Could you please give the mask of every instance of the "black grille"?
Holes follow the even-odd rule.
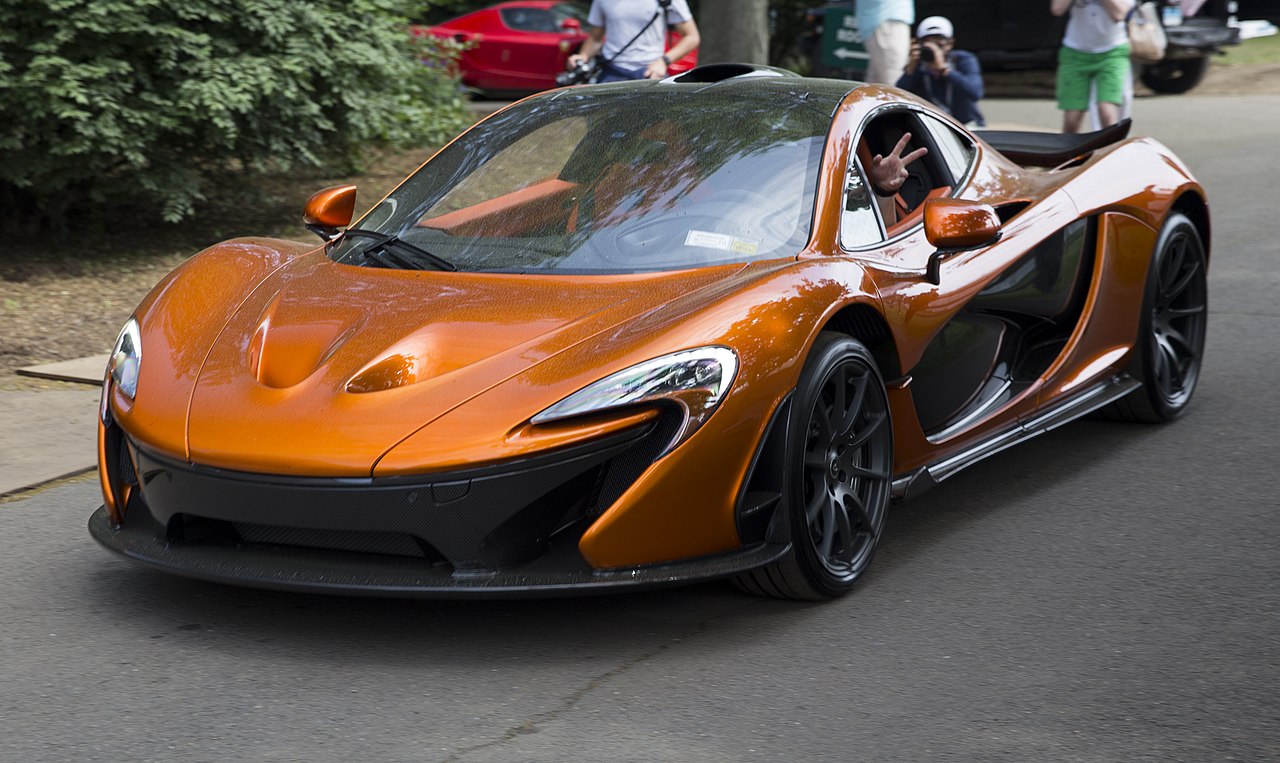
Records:
[[[289,546],[421,558],[427,558],[427,553],[414,537],[406,533],[361,531],[338,531],[282,527],[236,522],[231,525],[243,542],[271,545]]]
[[[599,516],[615,502],[658,457],[675,436],[683,421],[682,415],[676,411],[663,409],[662,416],[652,432],[638,445],[622,453],[610,462],[601,482],[595,510],[590,516],[594,518]]]
[[[166,533],[169,543],[181,545],[236,547],[247,544],[296,548],[324,552],[328,551],[378,555],[408,559],[423,560],[432,564],[446,564],[444,557],[427,543],[408,533],[389,531],[337,530],[281,526],[215,519],[186,513],[171,516]]]
[[[306,550],[310,553],[354,553],[382,556],[387,563],[446,564],[457,570],[512,569],[542,556],[609,505],[643,472],[672,437],[680,417],[664,416],[657,423],[575,448],[517,462],[423,477],[374,479],[360,484],[340,480],[240,473],[171,461],[140,448],[136,449],[142,486],[135,499],[144,507],[132,521],[154,523],[170,544],[196,546],[266,546]]]

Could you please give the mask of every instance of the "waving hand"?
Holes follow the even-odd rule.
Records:
[[[901,187],[909,175],[906,166],[927,154],[928,149],[924,147],[919,148],[902,157],[902,152],[910,142],[911,133],[905,133],[888,156],[874,155],[869,172],[871,179],[877,190],[886,195],[892,195]]]

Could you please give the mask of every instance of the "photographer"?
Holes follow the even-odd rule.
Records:
[[[667,76],[669,65],[696,49],[700,42],[699,33],[686,0],[593,0],[588,17],[588,36],[579,52],[570,56],[567,61],[570,71],[587,63],[603,50],[599,83],[638,79],[660,79]],[[669,51],[664,51],[668,26],[683,36]]]
[[[953,26],[949,20],[940,16],[932,16],[921,21],[917,29],[916,39],[912,41],[908,62],[903,74],[897,82],[897,87],[907,90],[943,108],[959,121],[970,127],[984,127],[985,119],[976,105],[983,96],[983,81],[977,57],[970,52],[954,49]]]

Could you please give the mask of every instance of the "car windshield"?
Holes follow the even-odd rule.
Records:
[[[346,264],[394,267],[404,258],[380,256],[379,239],[414,246],[464,271],[618,273],[687,268],[795,255],[809,239],[817,174],[830,117],[798,99],[731,97],[654,86],[643,89],[628,86],[597,86],[553,93],[527,100],[472,129],[428,162],[357,223],[359,230],[330,244],[330,257]]]

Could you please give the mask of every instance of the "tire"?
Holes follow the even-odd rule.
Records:
[[[737,576],[738,587],[751,593],[780,598],[818,601],[838,597],[848,592],[869,566],[885,524],[890,495],[892,466],[892,428],[883,380],[870,353],[863,345],[842,334],[827,332],[820,334],[804,365],[794,398],[784,468],[787,479],[785,503],[792,547],[788,554],[776,563]]]
[[[1181,94],[1189,91],[1202,81],[1208,70],[1209,60],[1206,56],[1196,58],[1172,59],[1143,66],[1140,76],[1141,81],[1150,89],[1160,94]]]
[[[1161,230],[1149,269],[1135,362],[1130,371],[1142,382],[1142,387],[1100,411],[1103,418],[1140,423],[1161,423],[1173,420],[1185,413],[1197,383],[1203,355],[1207,322],[1207,284],[1204,248],[1197,229],[1188,217],[1175,211],[1168,216]]]

